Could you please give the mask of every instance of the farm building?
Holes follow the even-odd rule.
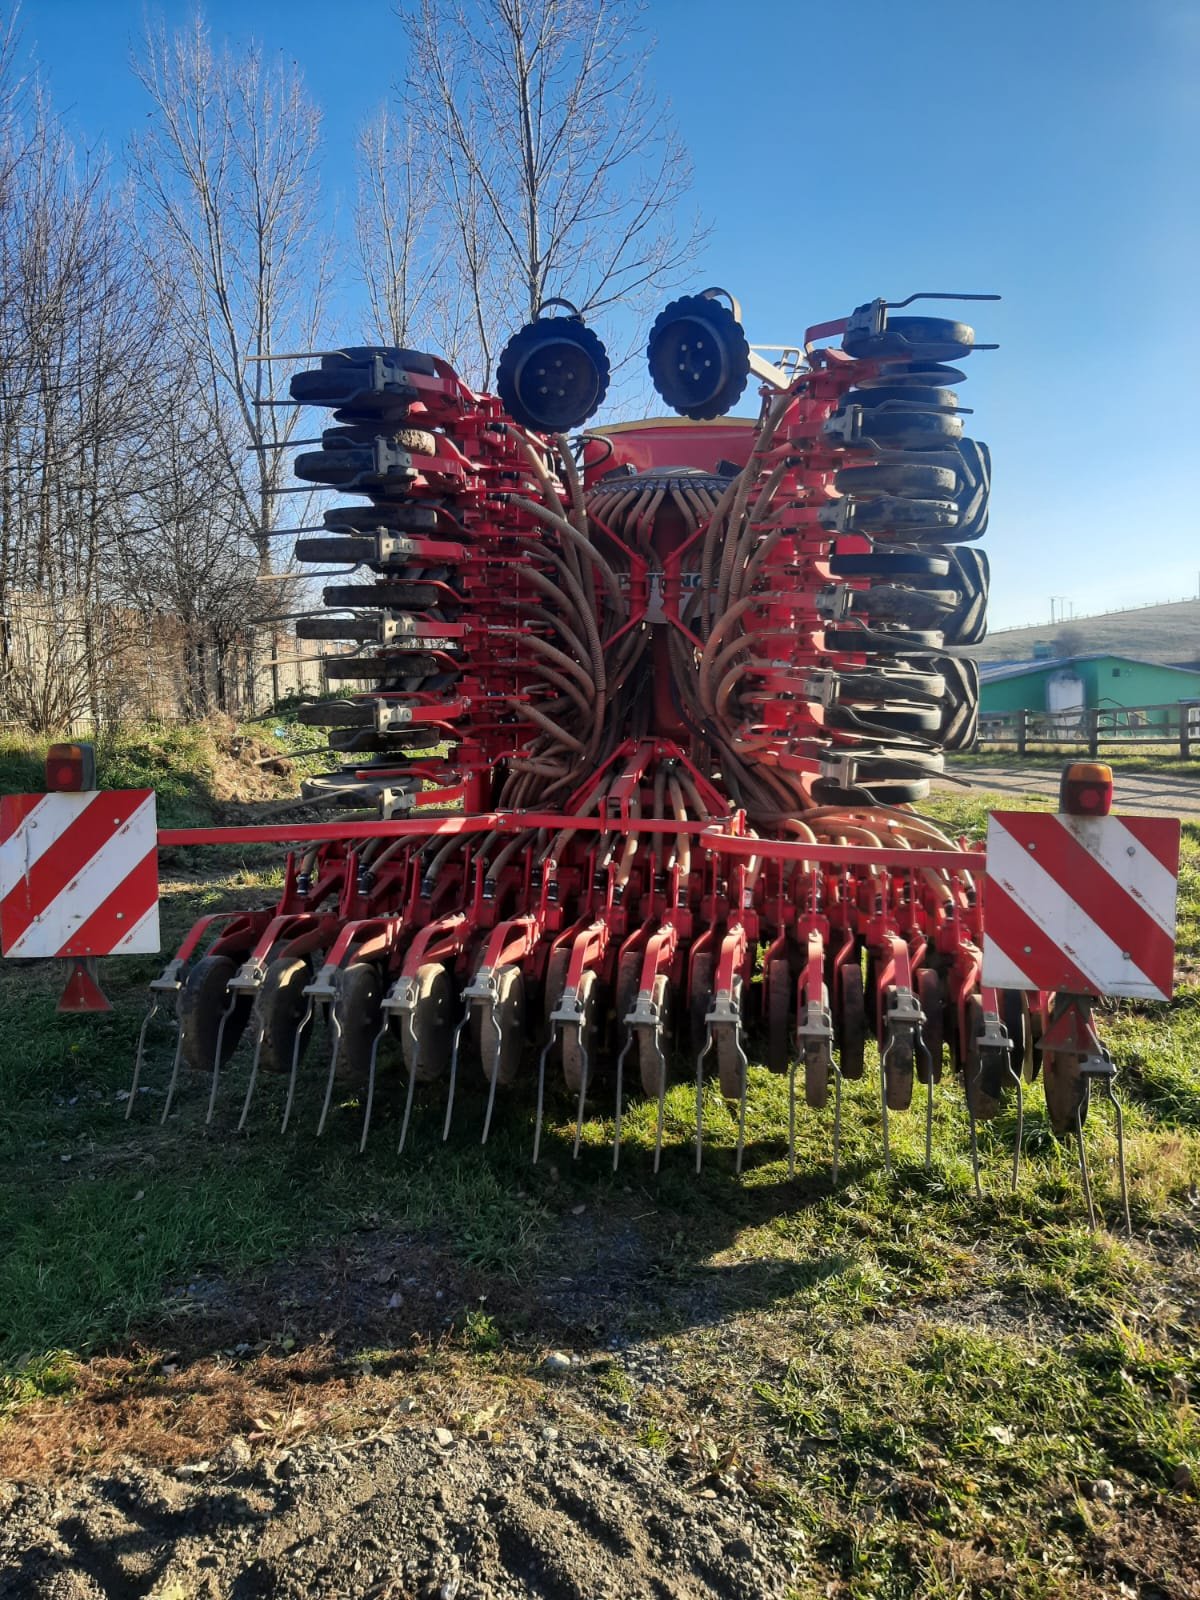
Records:
[[[981,692],[980,707],[982,714],[1024,711],[1053,714],[1066,719],[1087,709],[1175,706],[1180,701],[1200,700],[1200,669],[1188,669],[1111,654],[1100,653],[1058,657],[1044,656],[1024,661],[980,663]],[[1167,721],[1167,712],[1156,715],[1152,710],[1145,720],[1150,724]]]

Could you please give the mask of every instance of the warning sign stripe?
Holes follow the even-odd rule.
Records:
[[[107,895],[82,924],[64,931],[64,941],[59,951],[61,955],[87,954],[100,948],[116,955],[135,935],[137,930],[157,907],[158,886],[157,863],[154,854],[148,854],[131,869],[123,869]],[[92,901],[113,876],[110,871],[106,876],[98,873],[87,900]],[[89,875],[85,869],[79,880],[81,887]],[[72,910],[78,916],[80,906],[77,900]]]
[[[1123,952],[1136,949],[1145,968],[1154,971],[1172,964],[1174,945],[1173,934],[1113,877],[1098,853],[1085,848],[1067,826],[1061,826],[1053,844],[1053,878],[1047,879],[1058,891],[1058,884],[1069,886],[1069,898],[1095,926]],[[1034,858],[1033,845],[1045,852],[1044,834],[1017,815],[1008,816],[1003,830]],[[1038,860],[1037,866],[1046,873],[1046,863]],[[1030,893],[1037,880],[1036,876],[1030,879]]]
[[[1029,975],[1051,968],[1061,973],[1059,986],[1072,992],[1089,993],[1096,991],[1097,976],[1077,963],[1070,954],[1048,936],[1043,925],[994,878],[989,878],[987,885],[986,915],[989,920],[989,939],[993,924],[1002,920],[1005,934],[1004,949],[991,948],[987,977],[996,987],[1037,989],[1043,987]]]
[[[39,916],[49,939],[56,921],[62,923],[64,940],[69,929],[77,927],[81,918],[91,916],[127,876],[132,864],[121,834],[124,826],[153,803],[144,790],[100,793],[57,835],[51,825],[35,826],[37,815],[32,813],[4,848],[5,868],[0,913],[3,917],[8,955],[20,955],[23,940]],[[69,896],[70,905],[58,903]]]

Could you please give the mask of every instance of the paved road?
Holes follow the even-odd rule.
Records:
[[[1115,810],[1139,814],[1175,815],[1200,822],[1200,779],[1166,774],[1116,772],[1115,777]],[[970,782],[973,788],[1008,795],[1058,795],[1059,771],[1045,768],[956,766],[952,769],[956,777]],[[952,790],[960,786],[940,780],[935,782],[934,788]]]

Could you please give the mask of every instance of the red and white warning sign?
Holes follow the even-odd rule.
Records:
[[[984,914],[983,984],[992,987],[1159,999],[1169,999],[1173,988],[1176,896],[1180,834],[1179,819],[1120,816],[1087,817],[1055,813],[997,812],[989,817]]]
[[[7,957],[76,957],[157,952],[160,948],[155,797],[151,789],[3,796],[0,800],[0,952]]]

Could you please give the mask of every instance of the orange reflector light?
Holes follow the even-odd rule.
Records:
[[[95,760],[94,747],[87,743],[62,743],[50,745],[47,753],[45,767],[46,788],[50,792],[80,792],[95,789]]]
[[[1104,816],[1110,813],[1113,797],[1113,776],[1111,767],[1104,763],[1072,762],[1064,766],[1060,787],[1059,809],[1062,813],[1078,816]]]

